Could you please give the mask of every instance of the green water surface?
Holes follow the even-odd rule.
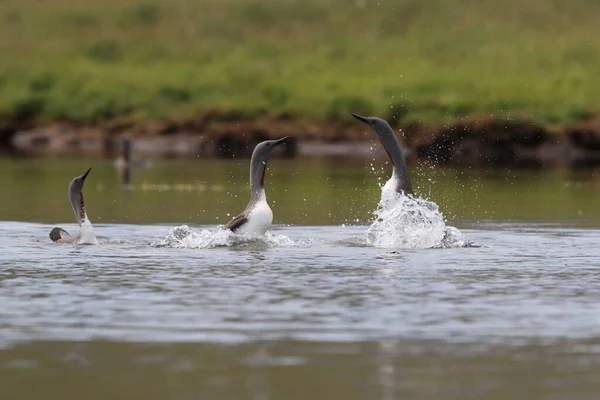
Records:
[[[75,222],[67,195],[68,184],[72,178],[93,167],[84,187],[85,201],[88,214],[93,223],[162,223],[217,224],[224,223],[245,208],[248,198],[248,160],[153,160],[149,166],[134,170],[129,188],[122,186],[121,173],[112,160],[84,159],[29,159],[5,157],[0,159],[0,220],[39,222]],[[510,170],[502,168],[482,170],[425,165],[410,166],[416,193],[437,203],[450,223],[482,221],[569,221],[600,227],[600,208],[596,205],[600,194],[600,174],[599,170],[537,169]],[[381,162],[373,164],[368,160],[296,160],[272,159],[269,164],[266,179],[267,198],[274,213],[274,224],[313,225],[365,224],[371,220],[380,196],[379,186],[390,176],[390,166]]]

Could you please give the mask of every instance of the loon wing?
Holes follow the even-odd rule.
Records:
[[[226,228],[232,230],[230,231],[235,232],[246,223],[248,222],[248,220],[247,213],[243,213],[238,216],[234,218],[228,223],[225,226]]]
[[[50,232],[49,236],[52,241],[56,243],[73,243],[77,238],[72,236],[65,230],[61,228],[57,227],[56,227]]]

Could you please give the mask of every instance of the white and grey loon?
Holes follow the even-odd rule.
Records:
[[[267,203],[264,187],[264,178],[268,159],[272,151],[278,146],[286,141],[288,137],[277,140],[269,140],[259,143],[255,148],[252,155],[250,165],[250,200],[246,208],[243,213],[232,219],[225,227],[236,233],[255,235],[263,235],[270,227],[273,219],[273,215],[272,211]]]
[[[384,186],[382,190],[382,198],[388,196],[392,191],[406,195],[413,195],[413,191],[403,151],[397,138],[391,126],[383,119],[375,117],[365,117],[355,114],[351,114],[357,119],[370,126],[377,134],[384,148],[388,154],[393,164],[393,171],[392,176]]]
[[[88,218],[85,210],[83,193],[82,191],[85,180],[92,168],[89,168],[84,174],[73,179],[69,186],[69,198],[75,215],[80,227],[79,235],[75,236],[72,236],[62,228],[56,227],[51,231],[49,235],[52,241],[57,243],[74,244],[99,244],[94,234],[91,223]]]

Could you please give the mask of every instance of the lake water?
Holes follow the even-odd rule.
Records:
[[[267,180],[267,195],[275,216],[273,231],[262,239],[241,238],[221,232],[215,227],[243,209],[247,200],[247,161],[162,161],[134,172],[131,187],[122,188],[119,173],[109,161],[2,159],[0,163],[0,399],[393,399],[400,398],[423,399],[597,399],[600,395],[600,247],[599,171],[591,170],[475,170],[422,166],[412,168],[416,191],[438,205],[457,240],[438,246],[428,246],[438,227],[430,228],[407,248],[377,247],[369,234],[380,193],[377,184],[387,176],[388,166],[360,162],[271,160]],[[69,180],[93,166],[84,189],[87,210],[101,245],[97,246],[64,246],[51,243],[47,233],[56,225],[77,232],[66,192]]]

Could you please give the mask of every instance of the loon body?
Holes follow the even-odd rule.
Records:
[[[88,218],[85,210],[83,193],[82,191],[85,180],[91,169],[90,167],[84,174],[73,179],[69,186],[69,198],[76,218],[79,224],[80,230],[77,236],[72,236],[64,229],[56,227],[51,231],[49,235],[52,241],[63,244],[98,244],[98,242],[93,231],[92,225]]]
[[[259,143],[255,148],[252,155],[250,165],[250,200],[245,210],[239,215],[226,224],[225,227],[236,233],[255,235],[264,235],[271,225],[273,218],[273,214],[267,202],[264,186],[264,177],[268,159],[273,149],[285,142],[289,138],[285,137],[278,140],[269,140]]]

